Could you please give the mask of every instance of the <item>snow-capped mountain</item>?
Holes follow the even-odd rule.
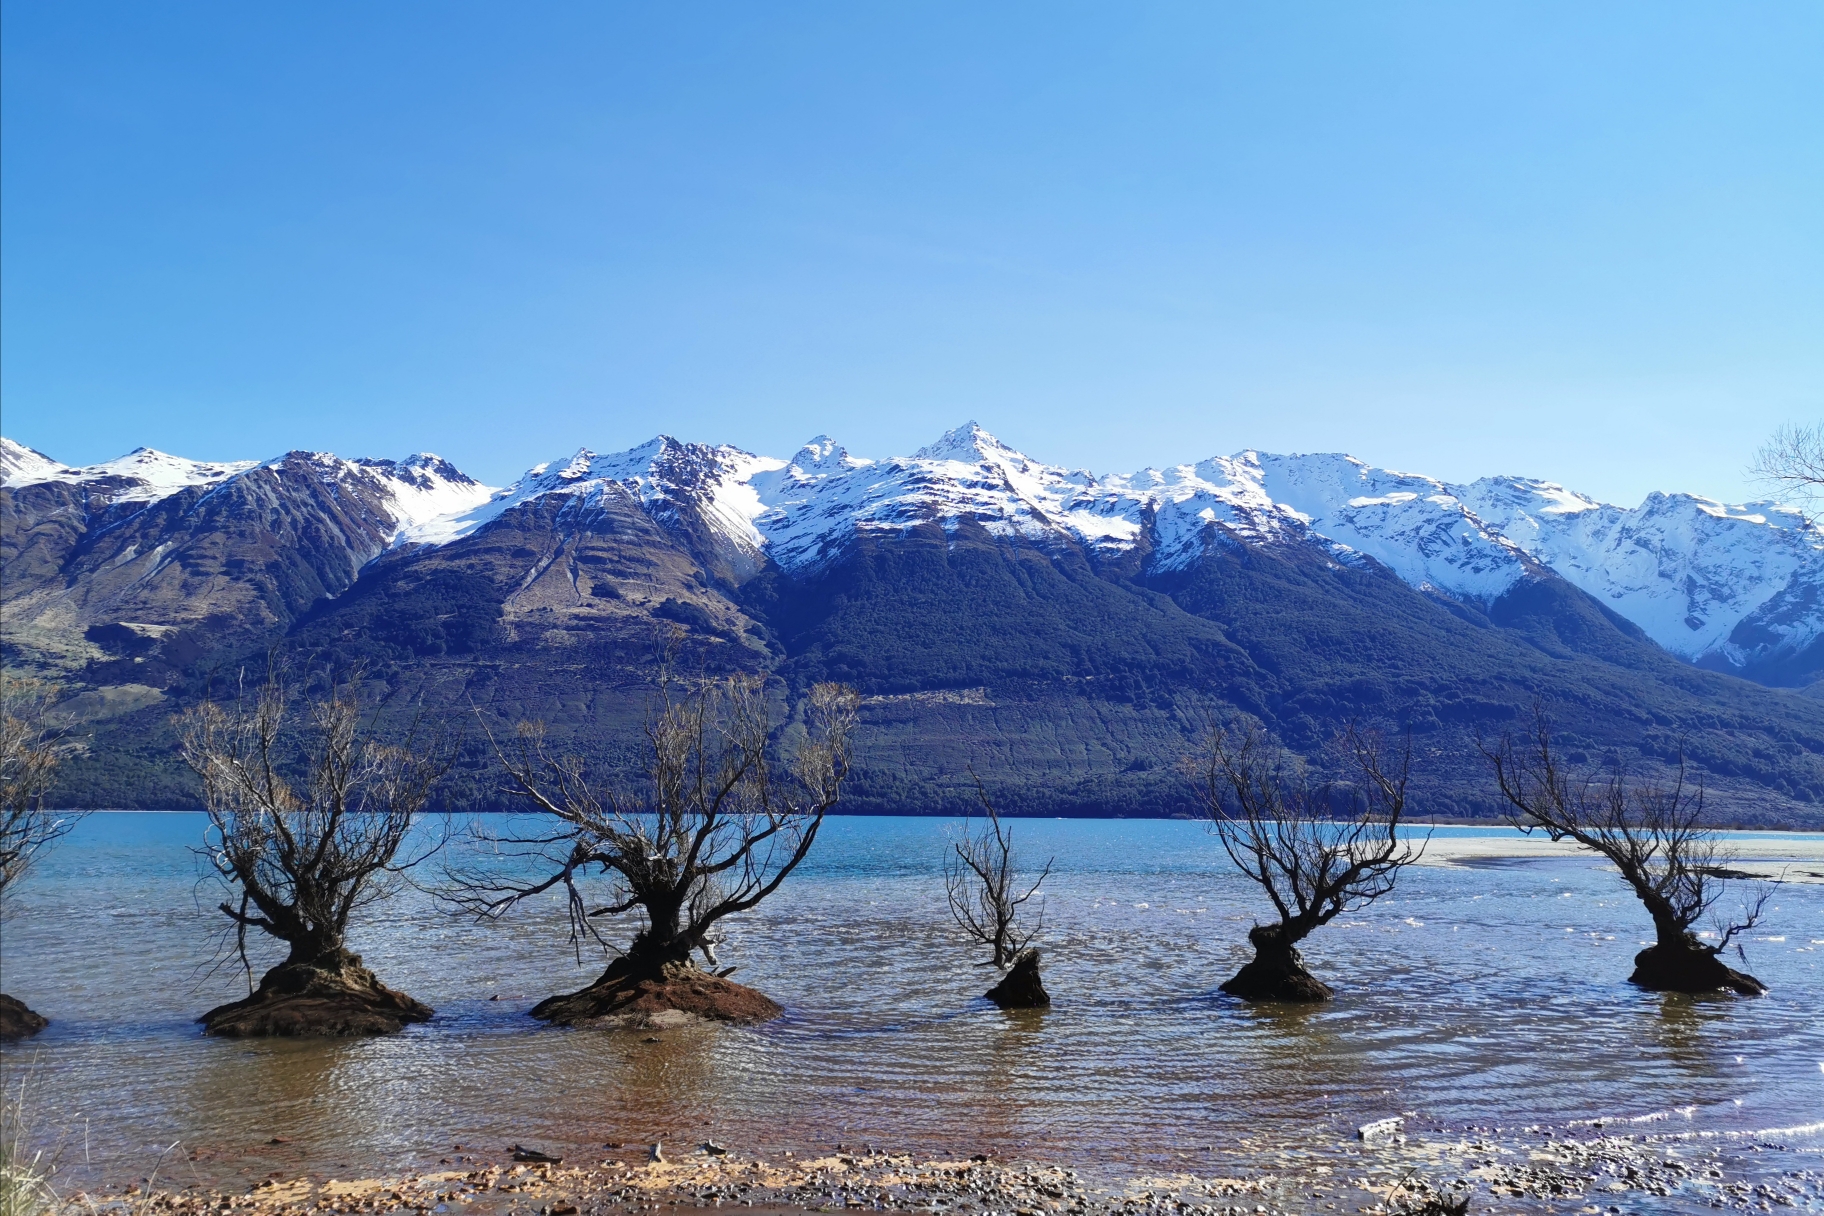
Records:
[[[4,485],[11,488],[52,481],[81,485],[107,486],[114,491],[108,496],[115,502],[153,502],[191,486],[212,485],[256,466],[258,461],[215,463],[194,461],[142,447],[114,460],[84,467],[69,467],[9,439],[0,439],[0,471],[4,471]]]
[[[200,463],[146,450],[80,469],[0,442],[0,642],[7,664],[58,684],[94,739],[64,787],[79,806],[184,805],[190,788],[168,745],[168,716],[271,654],[324,669],[365,669],[387,693],[459,718],[540,719],[575,754],[611,759],[637,753],[656,645],[712,669],[764,673],[786,692],[837,679],[863,693],[868,736],[856,754],[858,807],[904,814],[973,806],[973,771],[1017,814],[1157,814],[1193,809],[1174,765],[1189,722],[1215,705],[1254,715],[1285,744],[1314,758],[1347,723],[1367,719],[1411,730],[1429,758],[1471,755],[1477,733],[1507,730],[1544,697],[1568,747],[1654,769],[1685,757],[1698,766],[1720,812],[1746,824],[1824,823],[1824,701],[1691,668],[1687,660],[1777,686],[1813,685],[1824,669],[1824,539],[1793,512],[1665,493],[1627,509],[1517,477],[1455,485],[1334,455],[1239,454],[1117,475],[1043,464],[969,423],[906,457],[865,459],[820,435],[785,460],[661,436],[622,453],[573,452],[492,491],[433,455],[367,461],[298,450],[266,462]],[[1448,762],[1426,769],[1425,808],[1444,814],[1498,812],[1479,766]],[[493,807],[486,779],[463,795]]]
[[[266,461],[200,462],[141,447],[115,460],[72,468],[10,439],[0,439],[0,473],[8,490],[49,483],[101,490],[110,504],[154,504],[191,487],[217,487],[254,469],[293,471],[308,468],[324,483],[361,487],[394,520],[395,532],[461,513],[487,501],[493,492],[433,453],[418,453],[402,460],[346,459],[322,452],[294,452]]]
[[[969,422],[908,457],[856,458],[827,436],[817,436],[787,461],[661,437],[627,452],[604,456],[589,451],[541,465],[473,511],[407,528],[401,541],[436,544],[469,534],[512,506],[549,494],[631,493],[662,523],[674,522],[682,505],[694,504],[719,545],[754,566],[762,553],[789,573],[804,577],[839,557],[856,537],[935,525],[952,530],[966,519],[993,534],[1044,545],[1073,544],[1106,559],[1141,551],[1151,573],[1186,568],[1214,544],[1315,543],[1343,562],[1372,558],[1416,588],[1486,607],[1526,578],[1553,573],[1589,593],[1679,657],[1728,670],[1745,669],[1769,655],[1798,653],[1824,633],[1824,537],[1794,510],[1767,503],[1731,506],[1688,494],[1654,494],[1637,509],[1603,504],[1550,483],[1520,478],[1486,478],[1465,486],[1383,469],[1340,454],[1274,455],[1251,451],[1173,467],[1105,476],[1040,463]]]
[[[444,546],[474,534],[517,507],[557,494],[581,512],[609,497],[636,502],[655,522],[683,537],[717,577],[741,582],[771,563],[792,576],[808,577],[839,559],[858,538],[969,525],[1044,548],[1076,546],[1096,560],[1138,561],[1147,575],[1188,569],[1218,545],[1311,544],[1341,563],[1378,562],[1414,588],[1487,609],[1524,579],[1556,575],[1589,594],[1672,653],[1701,665],[1753,675],[1769,662],[1799,654],[1824,638],[1824,536],[1795,510],[1768,503],[1727,505],[1689,494],[1654,494],[1635,509],[1605,504],[1545,481],[1495,476],[1464,485],[1374,467],[1341,454],[1276,455],[1249,451],[1166,468],[1105,475],[1043,464],[968,422],[908,457],[861,459],[821,434],[787,460],[662,436],[623,452],[602,455],[587,449],[536,466],[507,488],[492,491],[430,453],[399,461],[349,460],[323,453],[294,453],[268,462],[194,462],[144,448],[104,464],[72,469],[10,440],[0,441],[0,468],[10,489],[52,483],[91,488],[111,503],[153,504],[194,486],[214,492],[260,470],[315,477],[347,501],[359,500],[386,547]]]

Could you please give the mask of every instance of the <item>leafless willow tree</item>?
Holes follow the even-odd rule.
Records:
[[[47,809],[45,801],[61,762],[63,730],[52,718],[53,691],[41,682],[0,675],[0,896],[26,872],[37,853],[65,835],[82,817],[81,813]]]
[[[1760,449],[1749,469],[1750,475],[1795,502],[1816,507],[1824,498],[1824,422],[1808,425],[1792,423],[1781,426]]]
[[[805,704],[805,735],[788,766],[775,762],[773,713],[762,677],[749,675],[681,680],[665,674],[646,723],[646,780],[634,789],[603,788],[590,780],[583,759],[551,751],[541,724],[521,723],[515,739],[496,745],[513,793],[531,806],[542,822],[529,832],[505,832],[482,840],[511,868],[452,869],[452,900],[483,918],[498,917],[528,898],[560,890],[568,903],[573,944],[589,938],[608,946],[593,921],[639,910],[645,923],[597,982],[581,992],[550,998],[533,1009],[534,1016],[565,1023],[615,1013],[640,1000],[682,1002],[703,1015],[743,1020],[777,1015],[778,1007],[750,989],[702,981],[725,978],[734,967],[708,978],[691,960],[694,952],[715,968],[718,922],[751,909],[775,892],[810,852],[828,810],[836,804],[849,769],[850,741],[858,713],[859,696],[845,685],[814,685]],[[592,907],[584,886],[591,877],[608,879],[608,902]]]
[[[1002,821],[978,780],[976,790],[985,815],[979,831],[970,819],[965,820],[961,838],[955,841],[945,869],[946,894],[953,919],[966,936],[991,949],[990,964],[1007,974],[986,996],[1004,1008],[1039,1008],[1051,1004],[1039,973],[1040,952],[1030,945],[1043,926],[1043,906],[1029,929],[1020,925],[1021,909],[1034,898],[1056,859],[1049,859],[1029,885],[1021,875],[1012,846],[1012,829]]]
[[[41,682],[0,675],[0,904],[39,853],[67,833],[83,815],[49,809],[45,802],[61,760],[62,728],[52,720],[53,691]],[[0,994],[0,1039],[18,1038],[35,1033],[49,1023],[15,998]]]
[[[1379,734],[1350,726],[1336,745],[1353,780],[1313,783],[1304,763],[1272,742],[1257,723],[1212,724],[1202,750],[1188,765],[1198,793],[1229,858],[1240,871],[1264,890],[1279,917],[1275,923],[1255,924],[1248,935],[1257,955],[1220,989],[1248,1000],[1321,1001],[1333,992],[1305,969],[1296,944],[1341,913],[1362,909],[1393,889],[1400,870],[1420,860],[1425,846],[1399,836],[1410,766],[1410,741],[1394,759],[1387,756]]]
[[[423,739],[416,725],[399,744],[379,740],[375,720],[360,704],[360,671],[337,682],[301,711],[282,674],[275,672],[253,697],[227,705],[205,702],[180,717],[181,756],[200,779],[210,829],[205,855],[230,896],[218,905],[234,926],[239,954],[245,964],[247,930],[256,930],[284,942],[289,952],[246,1000],[212,1010],[201,1019],[209,1032],[228,1036],[384,1033],[432,1016],[430,1008],[381,984],[345,944],[353,915],[396,891],[403,875],[441,845],[439,833],[415,837],[414,829],[454,756],[442,738]]]
[[[1735,920],[1715,923],[1716,941],[1707,944],[1692,932],[1694,926],[1719,903],[1726,885],[1721,875],[1729,858],[1716,833],[1704,826],[1702,784],[1689,782],[1682,762],[1671,782],[1630,780],[1619,762],[1596,772],[1573,776],[1555,750],[1544,706],[1536,706],[1531,731],[1519,739],[1507,734],[1495,746],[1481,745],[1511,811],[1510,821],[1524,832],[1543,830],[1552,841],[1571,840],[1611,862],[1646,909],[1657,933],[1655,943],[1637,954],[1631,982],[1653,990],[1695,992],[1729,988],[1748,996],[1767,991],[1761,981],[1723,965],[1718,955],[1759,922],[1774,887],[1760,885]]]

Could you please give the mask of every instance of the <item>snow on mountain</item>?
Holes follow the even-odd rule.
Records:
[[[756,475],[783,468],[783,460],[757,457],[733,447],[681,443],[666,435],[625,452],[603,455],[582,448],[567,460],[546,462],[533,467],[516,482],[457,513],[419,522],[403,530],[396,543],[441,545],[466,536],[512,508],[550,494],[564,494],[585,508],[605,494],[630,494],[660,521],[676,523],[678,507],[689,504],[700,510],[715,531],[731,545],[757,559],[765,541],[752,522],[765,509],[752,482]]]
[[[1554,572],[1632,621],[1668,651],[1704,665],[1740,670],[1774,655],[1796,654],[1824,635],[1824,535],[1794,510],[1764,503],[1734,507],[1686,494],[1653,494],[1636,509],[1601,503],[1553,484],[1524,478],[1486,478],[1463,486],[1375,467],[1341,454],[1273,455],[1249,451],[1172,467],[1104,477],[1034,461],[970,422],[907,457],[865,460],[820,434],[787,461],[661,436],[623,453],[588,451],[535,466],[511,486],[494,492],[430,453],[395,462],[296,452],[267,467],[304,460],[325,480],[355,479],[378,495],[397,525],[392,544],[442,545],[468,535],[517,505],[560,493],[584,509],[605,495],[629,495],[657,521],[714,550],[739,579],[771,560],[795,575],[814,572],[862,534],[890,535],[933,524],[953,533],[966,519],[993,534],[1047,546],[1077,545],[1106,558],[1144,550],[1149,570],[1166,571],[1193,565],[1212,544],[1317,543],[1343,562],[1373,558],[1413,586],[1486,606],[1526,577]],[[256,466],[251,461],[208,465],[143,448],[106,464],[71,469],[7,439],[0,451],[6,486],[116,479],[116,500],[152,501],[188,486],[217,484]]]
[[[402,529],[464,512],[489,501],[495,491],[463,473],[448,461],[432,453],[416,453],[402,461],[360,460],[354,462],[378,480],[392,503],[393,511]]]
[[[10,439],[0,438],[0,481],[7,486],[24,485],[51,479],[59,473],[68,471],[66,467],[37,451]]]
[[[1824,535],[1806,524],[1798,510],[1765,503],[1732,506],[1689,494],[1652,493],[1637,509],[1603,504],[1550,483],[1518,478],[1485,478],[1457,490],[1474,513],[1543,564],[1639,626],[1667,650],[1693,661],[1719,654],[1738,667],[1746,663],[1746,650],[1731,638],[1740,625],[1768,607],[1762,621],[1779,635],[1760,640],[1796,652],[1824,631],[1817,590],[1824,585]]]
[[[111,503],[153,503],[190,487],[218,487],[258,467],[285,473],[307,466],[327,484],[362,486],[402,529],[470,510],[494,493],[433,453],[418,453],[403,460],[345,459],[329,453],[295,452],[267,461],[201,462],[142,447],[114,460],[83,467],[68,467],[9,439],[0,439],[0,466],[7,489],[49,482],[72,484],[106,484]]]
[[[359,487],[377,497],[378,504],[393,519],[395,539],[406,530],[461,513],[487,502],[495,491],[473,479],[434,453],[418,453],[399,461],[365,458],[350,459],[323,452],[292,452],[259,465],[282,473],[308,468],[325,484],[342,488]]]
[[[1193,564],[1210,544],[1310,541],[1346,561],[1370,556],[1413,586],[1486,606],[1524,578],[1552,571],[1606,603],[1676,655],[1740,668],[1751,653],[1801,648],[1824,631],[1824,538],[1793,511],[1764,504],[1732,507],[1687,495],[1656,494],[1634,509],[1603,504],[1546,482],[1494,477],[1463,486],[1375,467],[1341,454],[1277,455],[1249,452],[1168,468],[1104,476],[1043,464],[1007,446],[972,421],[907,457],[873,460],[853,456],[827,436],[817,436],[788,461],[660,438],[625,453],[603,456],[584,450],[567,462],[541,465],[476,511],[408,528],[404,539],[434,543],[466,534],[512,505],[549,493],[629,492],[663,522],[688,500],[727,545],[803,575],[836,557],[857,535],[897,533],[933,523],[951,532],[967,518],[993,534],[1045,545],[1074,543],[1108,557],[1149,545],[1148,568],[1167,571]]]
[[[152,502],[191,486],[215,484],[255,466],[259,462],[249,461],[219,463],[194,461],[142,447],[112,461],[81,467],[67,467],[13,441],[5,440],[5,485],[10,488],[52,481],[80,484],[116,480],[125,483],[111,494],[114,502]]]

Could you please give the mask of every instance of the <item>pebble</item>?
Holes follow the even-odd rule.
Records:
[[[1680,1207],[1759,1212],[1783,1208],[1824,1212],[1824,1170],[1794,1169],[1752,1182],[1733,1177],[1719,1148],[1660,1142],[1645,1136],[1576,1136],[1571,1130],[1535,1127],[1502,1136],[1480,1129],[1459,1138],[1378,1135],[1328,1161],[1349,1163],[1339,1172],[1313,1162],[1297,1172],[1199,1178],[1194,1172],[1094,1186],[1075,1170],[978,1154],[964,1160],[930,1161],[869,1147],[825,1157],[788,1155],[765,1162],[705,1142],[702,1152],[671,1163],[654,1142],[646,1163],[607,1160],[597,1167],[560,1169],[555,1161],[446,1171],[427,1177],[315,1185],[269,1178],[240,1196],[195,1186],[142,1194],[138,1186],[71,1200],[69,1216],[114,1212],[127,1216],[423,1216],[467,1210],[473,1216],[610,1216],[667,1206],[919,1212],[952,1216],[1276,1216],[1288,1213],[1366,1213],[1372,1216],[1446,1216],[1470,1200],[1478,1213],[1528,1200],[1595,1213],[1653,1210],[1676,1195]],[[1197,1166],[1204,1174],[1223,1170],[1221,1161],[1199,1156]]]

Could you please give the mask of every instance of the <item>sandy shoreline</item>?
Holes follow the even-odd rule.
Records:
[[[1783,834],[1777,837],[1725,835],[1725,850],[1732,855],[1727,864],[1757,877],[1776,878],[1783,876],[1789,881],[1812,883],[1824,882],[1824,835]],[[1540,832],[1529,835],[1515,832],[1489,836],[1463,836],[1441,833],[1432,835],[1420,864],[1435,865],[1468,865],[1506,861],[1527,861],[1593,855],[1571,841],[1554,842]]]
[[[508,1153],[453,1153],[435,1169],[400,1176],[347,1179],[275,1176],[243,1191],[196,1185],[133,1185],[67,1197],[64,1213],[118,1212],[123,1216],[457,1216],[601,1216],[676,1208],[738,1208],[761,1213],[862,1210],[1025,1216],[1250,1216],[1299,1212],[1438,1213],[1438,1197],[1469,1198],[1471,1212],[1629,1210],[1824,1210],[1824,1163],[1811,1135],[1797,1151],[1765,1139],[1728,1148],[1683,1136],[1603,1135],[1599,1128],[1515,1129],[1502,1136],[1427,1136],[1397,1128],[1342,1149],[1325,1164],[1313,1161],[1275,1172],[1224,1171],[1217,1159],[1193,1163],[1201,1168],[1107,1180],[1055,1165],[987,1159],[932,1160],[875,1150],[764,1159],[698,1146],[666,1146],[663,1161],[650,1160],[650,1146],[609,1146],[598,1163],[514,1161]],[[1753,1182],[1739,1173],[1744,1154],[1784,1153],[1782,1160],[1756,1158]]]

